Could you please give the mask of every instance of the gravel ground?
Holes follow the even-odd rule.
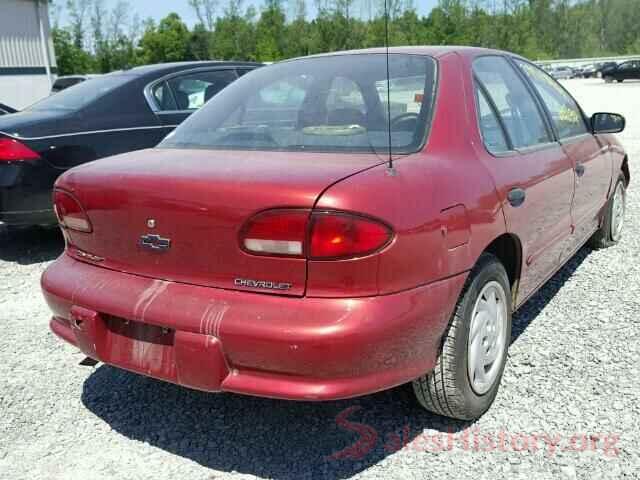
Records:
[[[503,383],[493,408],[474,424],[450,421],[427,414],[416,407],[409,390],[404,387],[354,400],[318,404],[277,401],[226,394],[206,395],[104,366],[84,367],[77,365],[84,357],[48,332],[49,312],[40,294],[39,277],[47,265],[60,253],[63,245],[57,231],[31,230],[17,233],[0,245],[0,479],[110,479],[317,478],[428,478],[454,474],[478,478],[541,479],[570,478],[640,478],[640,370],[637,363],[640,358],[640,194],[633,181],[628,203],[624,240],[617,247],[595,252],[583,249],[514,317],[514,333]],[[608,86],[597,80],[572,80],[565,83],[589,111],[619,111],[627,116],[627,129],[621,136],[630,156],[632,176],[640,170],[640,81]],[[344,449],[360,438],[358,431],[366,434],[359,448]]]

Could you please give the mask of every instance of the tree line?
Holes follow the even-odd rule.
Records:
[[[314,0],[309,6],[306,0],[264,0],[259,8],[237,0],[187,0],[199,22],[190,29],[176,13],[171,13],[157,23],[152,19],[144,19],[124,0],[109,9],[103,0],[56,0],[52,6],[52,32],[59,74],[88,73],[104,73],[150,63],[207,59],[273,61],[316,53],[385,45],[387,36],[391,45],[471,45],[509,50],[535,60],[627,54],[640,54],[640,11],[637,0],[442,0],[426,15],[420,15],[413,0]],[[308,6],[314,7],[312,19]]]

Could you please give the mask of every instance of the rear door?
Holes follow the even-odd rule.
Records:
[[[163,125],[177,126],[192,113],[201,107],[212,97],[229,84],[236,80],[238,76],[234,68],[226,69],[213,69],[182,72],[172,75],[154,83],[148,90],[152,107]]]
[[[630,72],[629,78],[632,79],[640,79],[640,61],[632,61],[633,67]]]
[[[616,76],[615,74],[617,80],[622,80],[634,78],[635,66],[635,62],[629,61],[623,63],[619,65],[616,71]]]
[[[566,254],[572,254],[598,226],[600,212],[606,201],[611,179],[611,158],[605,144],[600,142],[597,137],[591,134],[585,116],[576,102],[562,86],[531,63],[516,58],[515,62],[525,75],[539,95],[548,113],[554,132],[564,150],[571,160],[575,173],[575,192],[572,204],[572,216],[574,228],[574,239]]]
[[[518,236],[522,244],[523,259],[518,302],[527,297],[558,268],[560,255],[570,234],[571,224],[570,208],[574,184],[572,163],[563,149],[554,139],[541,107],[527,85],[507,59],[501,56],[483,56],[474,61],[473,67],[476,83],[477,108],[481,132],[488,153],[482,156],[485,164],[494,178],[498,194],[503,206],[508,231]]]

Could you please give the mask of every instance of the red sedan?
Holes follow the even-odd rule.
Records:
[[[598,247],[613,245],[621,238],[629,173],[626,153],[612,134],[624,129],[624,117],[602,112],[588,118],[561,85],[524,58],[500,51],[451,47],[419,47],[367,50],[296,59],[253,71],[222,91],[154,149],[127,154],[74,168],[59,178],[54,195],[55,208],[66,240],[66,252],[43,273],[42,288],[53,313],[51,330],[91,358],[135,372],[204,391],[224,391],[295,400],[327,400],[359,396],[412,381],[419,403],[438,414],[464,419],[476,418],[488,409],[497,393],[510,341],[511,315],[586,242]]]

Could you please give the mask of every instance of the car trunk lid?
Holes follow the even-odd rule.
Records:
[[[375,154],[348,155],[321,153],[153,149],[118,156],[84,165],[68,171],[58,182],[56,186],[75,195],[85,209],[93,227],[93,233],[68,231],[72,255],[76,246],[82,261],[90,261],[104,267],[160,279],[216,287],[303,296],[306,282],[306,260],[301,258],[284,258],[249,255],[239,247],[239,233],[246,220],[258,212],[271,208],[290,207],[312,208],[320,194],[333,183],[382,162]],[[284,283],[292,285],[286,290],[269,288]]]

